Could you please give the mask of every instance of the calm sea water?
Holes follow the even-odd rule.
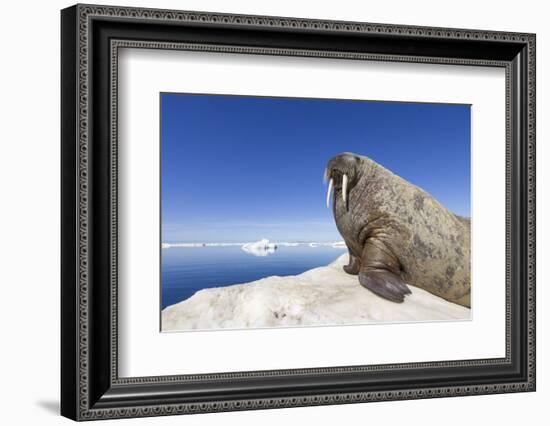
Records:
[[[314,247],[304,246],[291,247],[281,246],[273,253],[266,256],[255,256],[244,251],[237,245],[227,247],[174,247],[162,249],[161,270],[162,308],[180,302],[190,297],[198,290],[215,287],[223,287],[235,284],[248,282],[275,275],[282,276],[299,274],[313,268],[327,265],[347,251],[343,249],[323,246]]]

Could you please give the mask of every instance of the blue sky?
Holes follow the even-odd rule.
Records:
[[[426,190],[453,212],[470,217],[470,105],[461,105],[232,96],[177,94],[161,93],[161,186],[162,242],[242,242],[266,238],[276,241],[325,241],[340,240],[331,212],[325,205],[326,186],[322,179],[324,168],[329,158],[341,152],[349,151],[367,156],[414,184]]]

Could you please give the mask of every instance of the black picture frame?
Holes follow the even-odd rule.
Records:
[[[62,255],[61,276],[61,414],[75,420],[83,420],[255,409],[529,391],[535,391],[535,34],[331,21],[88,5],[76,5],[61,11],[61,88],[62,110],[61,125]],[[315,369],[263,371],[182,376],[119,378],[117,366],[117,163],[116,130],[117,48],[124,47],[167,49],[189,49],[272,55],[292,55],[364,60],[489,66],[506,68],[506,196],[506,331],[506,354],[505,358],[368,366],[330,366]]]

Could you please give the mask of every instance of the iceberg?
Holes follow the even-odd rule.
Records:
[[[267,239],[262,239],[256,242],[243,244],[241,247],[242,250],[249,254],[256,256],[266,256],[274,253],[278,246],[274,243],[272,243]]]
[[[281,242],[273,243],[266,239],[263,239],[257,242],[247,243],[239,242],[235,243],[217,242],[210,242],[208,243],[204,242],[182,243],[162,243],[161,245],[163,249],[174,248],[186,248],[209,247],[226,247],[241,246],[245,251],[258,249],[260,250],[264,249],[272,253],[278,246],[291,247],[306,246],[313,247],[326,246],[336,248],[346,248],[345,241],[327,242]]]
[[[447,301],[416,287],[409,286],[412,292],[402,304],[390,302],[377,296],[360,285],[356,276],[346,274],[341,267],[347,263],[347,253],[327,266],[316,268],[294,276],[273,276],[247,283],[218,288],[203,289],[184,301],[167,307],[162,311],[161,320],[162,331],[172,331],[307,326],[338,325],[459,320],[471,320],[471,309]]]
[[[186,248],[207,247],[224,247],[237,246],[241,246],[245,243],[162,243],[162,249],[173,248]]]
[[[203,247],[207,245],[204,243],[162,243],[162,248],[165,249],[170,248],[189,247]]]

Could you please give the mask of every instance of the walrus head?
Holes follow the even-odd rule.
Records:
[[[344,152],[333,157],[329,160],[325,169],[325,179],[328,183],[326,204],[329,209],[332,200],[332,208],[337,228],[347,242],[352,244],[356,241],[357,245],[361,245],[359,233],[364,230],[368,222],[371,200],[367,195],[371,192],[369,188],[373,175],[375,164],[370,158],[349,152]],[[357,247],[357,252],[361,249]]]
[[[359,180],[360,176],[360,165],[363,161],[364,157],[359,156],[348,152],[346,152],[335,156],[330,159],[325,170],[325,180],[329,181],[327,192],[326,203],[328,208],[330,205],[330,201],[333,189],[335,193],[341,193],[343,203],[346,204],[349,198],[349,193]]]

